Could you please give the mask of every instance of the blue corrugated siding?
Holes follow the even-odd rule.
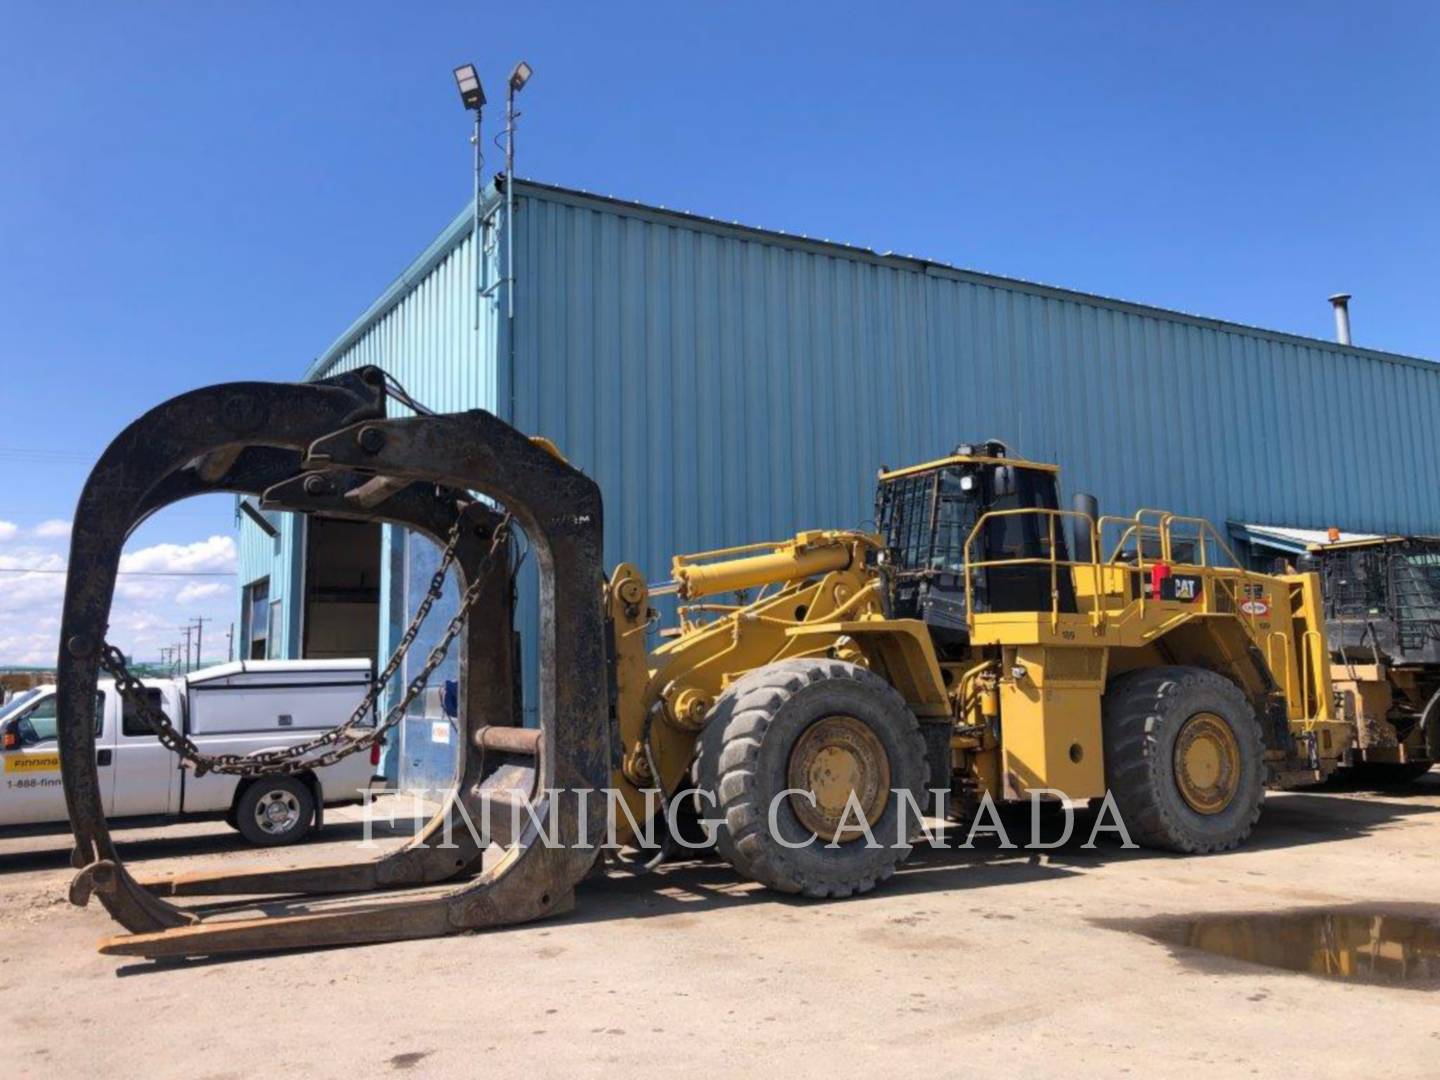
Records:
[[[605,490],[607,559],[635,561],[653,579],[668,577],[671,554],[786,535],[802,528],[859,525],[870,518],[874,470],[944,454],[958,441],[1000,437],[1027,456],[1059,462],[1066,489],[1094,491],[1110,514],[1155,505],[1211,518],[1379,532],[1440,532],[1440,452],[1430,434],[1440,413],[1440,367],[1416,360],[686,216],[520,181],[516,225],[515,407],[518,426],[550,437]],[[508,332],[500,287],[482,301],[477,332],[468,218],[463,214],[308,372],[312,376],[375,362],[437,410],[483,407],[509,414]],[[503,220],[494,191],[487,194],[482,283],[496,283],[503,261]],[[522,591],[521,627],[533,642],[534,587]],[[394,640],[398,612],[382,611],[382,649]]]
[[[671,553],[783,536],[802,528],[860,524],[871,516],[874,469],[941,456],[958,442],[998,437],[1029,457],[1059,462],[1067,490],[1094,491],[1108,513],[1158,506],[1207,517],[1372,531],[1440,531],[1440,451],[1426,432],[1440,416],[1440,367],[1395,358],[896,259],[865,257],[577,198],[525,198],[519,226],[516,349],[519,426],[552,437],[605,490],[607,557],[637,561],[651,578],[667,578]]]
[[[238,516],[237,540],[238,584],[236,627],[245,628],[244,587],[264,578],[269,578],[269,601],[282,603],[277,641],[266,643],[272,657],[293,658],[300,656],[301,618],[302,606],[299,601],[303,590],[303,569],[302,562],[304,525],[294,514],[269,513],[269,518],[281,532],[278,538],[271,538],[245,516]],[[244,656],[250,642],[242,637],[236,644],[237,656]]]

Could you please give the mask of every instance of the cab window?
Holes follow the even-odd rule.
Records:
[[[123,699],[123,706],[121,732],[126,737],[146,736],[155,736],[156,732],[129,700]],[[149,707],[169,717],[163,708],[162,692],[156,688],[145,688],[145,694]]]
[[[49,694],[17,717],[17,731],[22,745],[28,746],[54,740],[58,738],[57,698],[56,694]],[[104,705],[104,691],[97,691],[95,699],[94,722],[95,735],[100,736],[103,727]]]

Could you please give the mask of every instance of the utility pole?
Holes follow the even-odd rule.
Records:
[[[193,625],[187,625],[179,629],[185,634],[184,653],[184,670],[187,674],[191,669],[191,642],[194,629]]]
[[[202,650],[203,634],[203,627],[206,622],[214,621],[212,617],[194,617],[195,621],[196,633],[195,667],[198,668],[203,667],[203,654]]]
[[[233,662],[234,658],[234,621],[230,622],[227,632],[227,661]]]

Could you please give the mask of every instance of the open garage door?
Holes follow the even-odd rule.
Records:
[[[307,523],[306,538],[303,657],[317,659],[368,658],[375,662],[378,650],[381,538],[380,525],[313,516]]]

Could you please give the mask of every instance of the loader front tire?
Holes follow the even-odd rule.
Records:
[[[1219,852],[1238,847],[1249,835],[1260,815],[1264,794],[1264,747],[1260,724],[1248,700],[1233,682],[1213,672],[1192,667],[1163,667],[1122,674],[1107,688],[1102,713],[1107,785],[1132,840],[1145,847],[1192,854]]]
[[[694,774],[709,817],[716,822],[716,850],[740,873],[777,891],[817,898],[863,894],[890,876],[911,851],[908,835],[926,804],[929,767],[919,723],[899,693],[883,679],[862,666],[825,659],[781,661],[755,670],[733,683],[712,707],[700,739]]]

